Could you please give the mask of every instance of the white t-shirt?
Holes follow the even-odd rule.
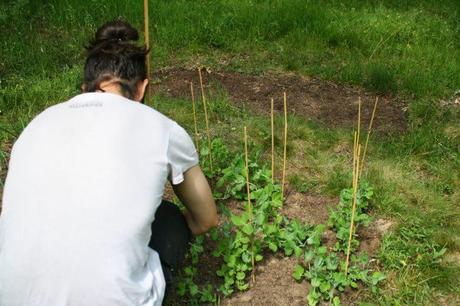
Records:
[[[4,186],[3,209],[0,219],[0,305],[38,305],[43,306],[66,305],[73,306],[162,305],[165,285],[158,254],[148,247],[155,211],[161,202],[165,184],[168,177],[174,185],[182,182],[184,172],[199,162],[191,137],[178,124],[151,108],[120,96],[108,93],[85,93],[49,108],[36,117],[26,128],[16,142],[12,150],[7,178]]]

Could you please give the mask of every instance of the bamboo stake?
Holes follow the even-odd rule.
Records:
[[[144,0],[144,41],[146,49],[150,49],[149,36],[149,9],[148,0]],[[146,62],[147,80],[150,80],[150,54],[148,53],[146,57]],[[150,101],[150,92],[147,86],[146,93],[147,102]]]
[[[378,102],[378,97],[377,95],[375,102],[371,118],[368,128],[367,135],[363,152],[363,155],[361,160],[361,164],[360,168],[359,175],[360,176],[362,172],[364,166],[366,154],[367,152],[368,143],[370,136],[372,128],[373,122],[375,115]]]
[[[360,137],[361,121],[361,97],[359,97],[358,102],[358,109],[357,132],[357,142],[359,145],[360,141]]]
[[[353,160],[352,177],[352,187],[353,191],[355,187],[355,182],[356,166],[357,148],[359,143],[358,142],[357,133],[355,130],[354,135],[353,153]]]
[[[353,201],[354,201],[355,189],[356,167],[357,151],[356,152],[357,146],[357,133],[355,130],[354,134],[353,151],[353,156],[352,177],[352,193],[353,191],[352,200]],[[351,244],[351,239],[350,236],[347,245],[346,261],[345,268],[345,275],[347,275],[348,271],[349,260],[349,256],[350,252],[349,252]],[[353,206],[354,204],[352,201],[352,210],[353,210]],[[352,226],[352,222],[350,222],[350,227]],[[350,232],[351,234],[351,229]]]
[[[274,148],[274,100],[275,99],[271,98],[271,151],[272,154],[271,159],[272,185],[274,182],[275,162],[275,158],[274,153],[275,155]]]
[[[194,91],[193,82],[190,82],[190,88],[192,100],[192,108],[194,121],[195,137],[195,143],[198,153],[199,151],[199,140],[197,124],[196,110],[195,101]]]
[[[199,79],[200,83],[202,98],[205,116],[206,129],[208,141],[209,153],[209,157],[210,167],[211,173],[213,170],[211,141],[209,127],[208,116],[207,109],[207,105],[204,91],[202,78],[201,69],[202,68],[198,68]]]
[[[353,172],[353,187],[352,214],[350,223],[349,236],[347,250],[345,268],[345,275],[347,275],[349,266],[349,260],[351,248],[351,243],[353,235],[354,229],[354,221],[356,209],[357,199],[357,193],[358,185],[359,181],[358,172],[360,161],[360,156],[361,146],[358,142],[358,140],[355,141],[357,148],[354,152],[354,156],[353,161],[354,159]],[[357,139],[357,136],[355,132],[355,139]]]
[[[249,173],[248,161],[247,134],[247,128],[248,127],[244,126],[244,141],[245,157],[246,179],[247,194],[248,200],[248,204],[249,222],[252,226],[253,216],[251,200],[250,192]],[[254,270],[255,266],[254,249],[254,238],[252,233],[251,235],[251,258],[252,270],[251,275],[252,273],[252,278],[253,284],[255,281],[255,277]]]
[[[282,181],[282,193],[281,191],[282,198],[282,202],[284,202],[285,179],[286,166],[287,152],[287,133],[288,129],[287,116],[287,100],[286,93],[285,91],[283,95],[284,109],[284,139],[283,160]]]
[[[246,183],[248,198],[248,209],[251,219],[252,217],[252,208],[250,194],[249,174],[248,159],[247,137],[247,128],[248,127],[244,126],[244,142],[245,158],[246,178]]]

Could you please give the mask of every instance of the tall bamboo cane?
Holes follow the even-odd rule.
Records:
[[[378,101],[378,97],[377,95],[375,102],[371,118],[368,128],[367,135],[363,152],[359,174],[359,176],[361,175],[364,165],[367,151],[368,143],[370,136],[372,128],[373,122],[375,115],[377,107]]]
[[[275,159],[274,140],[274,100],[275,99],[271,98],[271,165],[272,185],[274,182],[275,163]]]
[[[350,222],[349,236],[347,248],[345,268],[345,275],[347,275],[349,266],[349,261],[351,249],[351,243],[353,235],[354,229],[354,221],[356,209],[357,201],[357,193],[359,181],[358,174],[359,169],[360,157],[361,145],[358,143],[357,134],[355,131],[355,144],[353,162],[353,184],[352,190],[353,188],[352,209],[352,214]]]
[[[248,208],[249,219],[248,222],[252,225],[253,223],[253,215],[251,199],[250,187],[249,178],[248,155],[248,149],[247,142],[248,144],[247,135],[247,128],[248,127],[244,126],[244,140],[245,158],[246,180],[247,193],[248,203],[247,202]],[[255,282],[255,276],[254,272],[255,268],[254,247],[254,234],[252,233],[250,238],[251,240],[251,255],[252,273],[251,271],[252,277],[252,281]]]
[[[190,89],[192,101],[192,108],[194,121],[195,139],[195,143],[198,153],[199,151],[199,140],[197,122],[196,111],[195,100],[194,91],[193,82],[190,82]]]
[[[212,151],[211,144],[211,140],[209,128],[209,122],[208,120],[207,105],[204,90],[203,83],[202,79],[201,68],[198,68],[199,79],[200,83],[202,98],[203,105],[204,109],[205,117],[206,129],[208,141],[209,155],[210,169],[212,173],[213,170]]]
[[[285,181],[286,164],[287,154],[287,134],[288,130],[287,113],[287,100],[286,93],[285,91],[283,95],[284,109],[284,141],[283,156],[283,160],[282,181],[282,202],[284,202]]]
[[[360,136],[361,122],[361,106],[362,100],[361,102],[361,97],[359,97],[358,102],[358,108],[357,131],[357,141],[358,145],[360,143],[360,139],[361,135]]]

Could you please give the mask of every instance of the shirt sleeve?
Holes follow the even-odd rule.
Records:
[[[199,160],[195,147],[191,138],[184,129],[175,122],[173,122],[170,132],[167,154],[168,162],[168,180],[174,185],[180,184],[184,180],[183,173],[192,167],[198,164]]]

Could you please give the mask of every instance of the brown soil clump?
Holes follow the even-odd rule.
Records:
[[[372,256],[376,255],[379,249],[381,244],[381,240],[383,236],[394,224],[394,222],[387,220],[381,219],[377,219],[372,222],[368,227],[360,227],[358,230],[358,238],[357,238],[360,242],[360,251],[365,252],[369,255]]]

